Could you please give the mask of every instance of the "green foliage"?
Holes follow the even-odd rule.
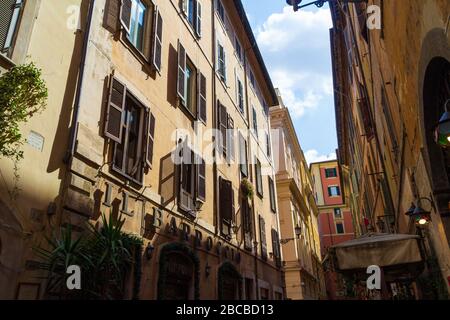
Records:
[[[86,233],[74,240],[71,228],[63,229],[59,237],[55,235],[47,240],[49,248],[39,247],[35,249],[42,260],[41,269],[48,272],[47,293],[63,299],[122,299],[126,275],[136,261],[133,253],[137,250],[142,253],[143,241],[139,237],[123,232],[122,229],[125,219],[109,217],[108,221],[103,214],[102,219],[102,227],[98,229],[90,223]],[[66,282],[68,275],[66,271],[69,265],[78,265],[81,270],[81,290],[75,290],[71,291],[66,288]],[[141,284],[135,283],[135,287]]]
[[[41,70],[36,67],[32,62],[24,65],[15,66],[0,76],[0,157],[6,157],[18,160],[23,157],[23,153],[18,147],[23,143],[22,136],[19,129],[19,125],[25,122],[36,113],[45,109],[48,93],[45,83],[41,78]]]
[[[252,183],[247,179],[245,177],[241,182],[241,188],[243,197],[248,199],[250,200],[252,199],[254,195],[254,191]]]

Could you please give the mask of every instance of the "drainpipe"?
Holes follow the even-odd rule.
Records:
[[[70,164],[74,154],[75,150],[76,139],[76,135],[78,127],[78,121],[80,105],[80,99],[82,94],[84,75],[86,63],[86,59],[88,46],[89,42],[92,19],[94,9],[95,5],[95,0],[90,0],[89,5],[87,20],[86,30],[84,36],[82,52],[80,64],[79,75],[78,79],[73,111],[71,129],[70,127],[69,145],[65,156],[64,157],[63,162],[66,164]]]

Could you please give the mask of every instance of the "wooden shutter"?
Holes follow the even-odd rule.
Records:
[[[271,157],[271,150],[270,137],[268,133],[266,133],[266,148],[267,156],[270,157]]]
[[[281,265],[281,255],[279,243],[279,237],[278,232],[274,229],[272,229],[271,232],[272,239],[272,243],[274,258],[277,267],[280,267]]]
[[[180,4],[182,13],[185,15],[187,15],[187,9],[188,11],[187,5],[187,1],[189,0],[180,0]]]
[[[161,71],[162,59],[162,47],[163,25],[163,20],[158,7],[156,6],[155,5],[154,27],[154,31],[153,29],[154,34],[153,53],[153,66],[157,71]]]
[[[202,26],[201,18],[202,20],[202,6],[200,2],[201,1],[197,1],[197,5],[196,28],[196,33],[200,38],[202,34],[201,30]]]
[[[244,138],[240,132],[239,134],[239,148],[240,156],[239,154],[240,165],[240,169],[242,174],[246,177],[248,176],[247,156],[247,147],[246,142]]]
[[[259,216],[260,233],[261,251],[261,256],[263,259],[267,259],[267,247],[266,238],[265,225],[265,221],[263,217],[261,216]]]
[[[155,122],[155,118],[153,114],[152,114],[149,110],[147,114],[146,141],[146,146],[145,150],[146,150],[145,154],[146,164],[151,167],[153,165],[152,164],[154,145]]]
[[[178,42],[178,72],[177,91],[178,95],[182,102],[185,103],[186,91],[185,83],[186,75],[186,52],[183,46],[179,40]]]
[[[205,201],[206,197],[206,167],[205,160],[199,157],[199,162],[197,165],[198,170],[197,175],[197,198],[202,201]]]
[[[222,183],[221,190],[220,199],[222,211],[221,209],[221,218],[230,222],[232,221],[232,185],[231,181],[225,180],[226,179],[221,179],[221,185]]]
[[[117,30],[119,20],[121,1],[119,0],[106,0],[106,2],[104,14],[103,24],[106,29],[113,33],[115,33]]]
[[[227,111],[225,106],[219,103],[219,128],[221,135],[221,150],[224,156],[226,156],[227,152],[227,136],[228,116]]]
[[[235,153],[235,147],[234,134],[235,136],[234,127],[234,122],[230,115],[228,115],[228,124],[227,139],[228,139],[227,143],[228,147],[228,151],[229,159],[234,159]]]
[[[125,107],[126,93],[126,86],[112,76],[110,87],[110,91],[109,102],[107,107],[107,111],[104,132],[105,136],[109,138],[118,143],[122,143],[122,136],[123,116]]]
[[[198,80],[198,100],[197,98],[198,104],[198,119],[199,119],[206,124],[207,118],[207,112],[206,91],[206,78],[200,71],[197,78]]]
[[[259,160],[257,159],[256,158],[255,168],[256,182],[257,190],[258,194],[263,195],[262,177],[261,174],[261,164]]]
[[[254,131],[257,136],[258,133],[257,120],[257,116],[256,111],[253,105],[252,110],[253,126]]]
[[[122,0],[122,2],[120,14],[120,20],[122,25],[127,32],[128,34],[130,31],[131,18],[132,0]]]
[[[270,202],[271,209],[275,214],[276,210],[276,201],[275,196],[274,183],[273,179],[269,176],[268,178],[269,182]]]

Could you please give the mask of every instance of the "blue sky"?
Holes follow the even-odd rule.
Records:
[[[311,6],[294,13],[291,7],[287,6],[285,0],[242,0],[259,45],[261,51],[275,87],[280,89],[285,103],[289,109],[302,147],[309,162],[323,161],[335,157],[335,150],[337,146],[333,94],[329,36],[329,29],[332,24],[328,6],[326,5],[321,9]]]

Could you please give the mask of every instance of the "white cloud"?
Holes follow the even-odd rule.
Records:
[[[277,69],[271,73],[274,85],[279,88],[284,102],[290,111],[292,116],[295,118],[303,116],[308,109],[313,109],[319,106],[326,95],[332,95],[333,89],[331,76],[323,75],[318,73],[304,72],[295,72],[282,69]]]
[[[309,164],[317,162],[321,162],[331,160],[336,160],[337,156],[336,157],[336,153],[331,153],[327,155],[320,155],[318,151],[313,149],[312,149],[310,150],[309,150],[304,153],[306,161]]]
[[[292,7],[286,5],[281,13],[272,13],[257,31],[257,40],[259,45],[272,52],[277,52],[294,47],[301,48],[326,48],[329,44],[328,30],[333,26],[329,9],[323,8],[313,11],[301,10],[297,12],[293,12]]]

